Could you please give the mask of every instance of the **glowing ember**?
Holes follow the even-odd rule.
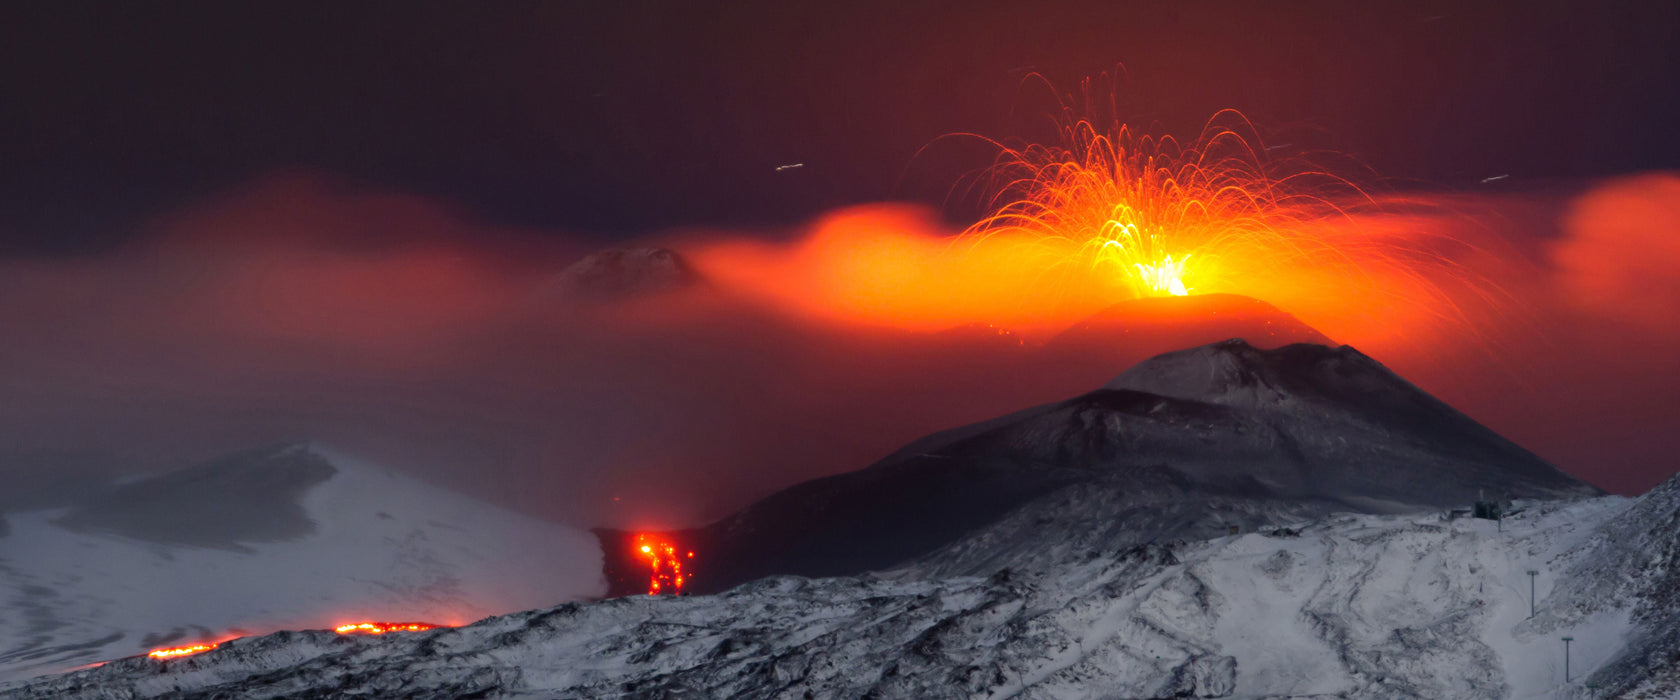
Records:
[[[1169,137],[1139,136],[1118,120],[1106,126],[1075,116],[1078,110],[1065,101],[1060,145],[1005,148],[990,174],[994,212],[966,232],[976,242],[1000,238],[1039,248],[1045,260],[1104,270],[1130,297],[1185,295],[1194,290],[1253,293],[1254,282],[1305,264],[1350,263],[1349,254],[1303,224],[1342,211],[1327,198],[1341,195],[1356,203],[1364,195],[1346,181],[1314,170],[1282,175],[1243,136],[1248,123],[1233,111],[1216,115],[1198,140],[1184,145]]]
[[[372,622],[353,623],[335,627],[335,632],[342,634],[361,634],[376,635],[391,632],[406,632],[423,631],[438,628],[434,624],[414,622],[396,623]]]
[[[1171,255],[1167,255],[1159,264],[1139,263],[1133,264],[1140,278],[1151,291],[1158,294],[1163,292],[1176,296],[1188,296],[1188,290],[1183,281],[1184,269],[1190,254],[1185,254],[1179,261],[1174,261]],[[1106,246],[1113,242],[1104,242]]]
[[[692,573],[683,572],[683,559],[693,559],[695,552],[689,551],[679,556],[679,549],[676,544],[670,541],[646,534],[637,534],[633,553],[647,561],[650,573],[648,595],[656,595],[667,593],[673,595],[680,595],[686,580],[693,577]]]
[[[149,657],[160,660],[166,660],[196,654],[216,648],[219,644],[197,644],[189,646],[159,649],[148,652]]]
[[[1343,340],[1366,342],[1396,333],[1417,335],[1418,322],[1460,324],[1464,314],[1440,286],[1452,283],[1489,299],[1490,285],[1465,273],[1445,252],[1470,252],[1457,240],[1385,225],[1408,203],[1391,198],[1381,204],[1356,185],[1300,159],[1270,160],[1246,118],[1232,110],[1216,114],[1193,142],[1140,134],[1116,119],[1100,122],[1091,115],[1118,113],[1113,104],[1102,110],[1087,82],[1083,101],[1063,97],[1058,144],[1010,146],[987,139],[1001,150],[996,162],[976,181],[991,214],[965,230],[955,250],[988,270],[1001,270],[1000,257],[1040,270],[1032,287],[1018,294],[1022,304],[1065,304],[1062,299],[1100,299],[1105,306],[1121,298],[1228,293],[1269,301]],[[1406,323],[1397,322],[1398,307],[1406,307]]]

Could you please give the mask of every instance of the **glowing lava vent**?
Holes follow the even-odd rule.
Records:
[[[151,658],[161,660],[167,660],[196,654],[216,648],[219,644],[197,644],[188,646],[165,648],[149,651],[147,655]]]
[[[335,628],[335,632],[346,635],[355,634],[377,635],[392,632],[408,632],[423,631],[437,628],[439,625],[417,622],[390,623],[384,622],[361,622],[350,624],[341,625]]]
[[[637,534],[634,544],[634,554],[646,561],[649,567],[649,580],[648,595],[656,595],[667,593],[674,595],[681,595],[685,580],[692,577],[692,573],[684,573],[682,560],[694,558],[694,551],[688,551],[683,555],[679,555],[679,548],[676,543],[659,537],[646,534]]]

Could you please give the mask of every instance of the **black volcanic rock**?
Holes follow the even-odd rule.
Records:
[[[1389,512],[1468,505],[1482,494],[1537,499],[1577,497],[1600,493],[1423,392],[1352,348],[1298,344],[1267,351],[1233,340],[1148,359],[1095,393],[923,438],[865,470],[805,482],[768,497],[712,525],[668,534],[699,553],[691,592],[714,592],[770,574],[829,576],[880,570],[928,556],[962,539],[963,547],[935,556],[941,573],[989,573],[988,568],[1032,558],[1039,541],[1081,542],[1097,547],[1214,534],[1227,527],[1273,526],[1331,512]],[[600,529],[611,596],[636,592],[645,583],[625,532]],[[1060,529],[1063,537],[1036,537]]]
[[[1289,495],[1372,498],[1411,504],[1441,506],[1464,502],[1477,491],[1521,498],[1548,498],[1599,493],[1420,389],[1354,348],[1298,344],[1267,351],[1234,340],[1158,356],[1128,369],[1105,387],[1113,391],[1134,391],[1224,408],[1257,419],[1298,453],[1288,473],[1258,473],[1241,465],[1209,464],[1216,474],[1233,473],[1264,479]]]

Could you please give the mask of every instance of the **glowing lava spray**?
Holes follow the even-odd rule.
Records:
[[[1042,269],[1038,296],[1047,299],[1070,296],[1118,301],[1128,298],[1225,293],[1261,298],[1346,338],[1367,338],[1395,325],[1397,307],[1406,307],[1407,318],[1456,323],[1462,314],[1438,283],[1445,278],[1477,287],[1442,251],[1457,244],[1388,223],[1395,197],[1382,204],[1349,179],[1328,172],[1303,157],[1272,159],[1248,119],[1230,109],[1214,115],[1193,142],[1140,134],[1117,119],[1100,120],[1089,81],[1082,102],[1062,97],[1056,143],[1013,146],[976,136],[1000,149],[994,164],[972,181],[985,196],[986,216],[966,229],[953,246],[953,252],[979,259],[1010,258]]]
[[[1326,262],[1348,257],[1346,253],[1310,232],[1304,224],[1341,211],[1330,197],[1349,194],[1354,202],[1364,194],[1346,180],[1313,169],[1281,174],[1244,135],[1253,131],[1239,113],[1225,110],[1211,119],[1198,139],[1185,145],[1171,137],[1142,136],[1118,121],[1106,124],[1072,117],[1076,110],[1065,106],[1059,144],[1011,147],[998,143],[1001,155],[986,175],[990,214],[964,232],[972,243],[1002,235],[1036,248],[1052,260],[1100,268],[1134,297],[1184,295],[1194,292],[1229,291],[1237,279],[1283,263]]]
[[[688,550],[685,555],[679,555],[679,548],[673,541],[645,534],[638,534],[633,546],[635,556],[647,562],[649,569],[649,580],[648,595],[658,595],[664,593],[674,595],[681,595],[686,579],[692,578],[692,573],[685,573],[683,569],[684,560],[694,558],[694,552]]]

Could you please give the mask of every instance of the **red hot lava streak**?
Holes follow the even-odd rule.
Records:
[[[695,553],[691,550],[680,556],[677,544],[669,540],[648,534],[637,534],[634,546],[634,554],[647,561],[649,568],[649,582],[648,595],[658,595],[664,593],[675,595],[681,595],[685,580],[692,577],[692,573],[684,573],[683,568],[683,559],[693,559]]]
[[[437,628],[443,625],[420,622],[361,622],[341,625],[334,628],[335,633],[346,635],[356,634],[377,635],[392,632],[408,632],[423,631]],[[154,649],[146,653],[149,658],[163,661],[197,654],[217,648],[221,643],[202,643],[184,646]]]
[[[216,648],[218,644],[198,644],[187,646],[157,649],[150,651],[147,655],[151,658],[159,660],[166,660],[196,654]]]
[[[389,632],[402,632],[423,631],[437,628],[440,625],[418,622],[388,623],[383,622],[362,622],[342,625],[335,628],[335,632],[342,634],[358,634],[377,635]]]

